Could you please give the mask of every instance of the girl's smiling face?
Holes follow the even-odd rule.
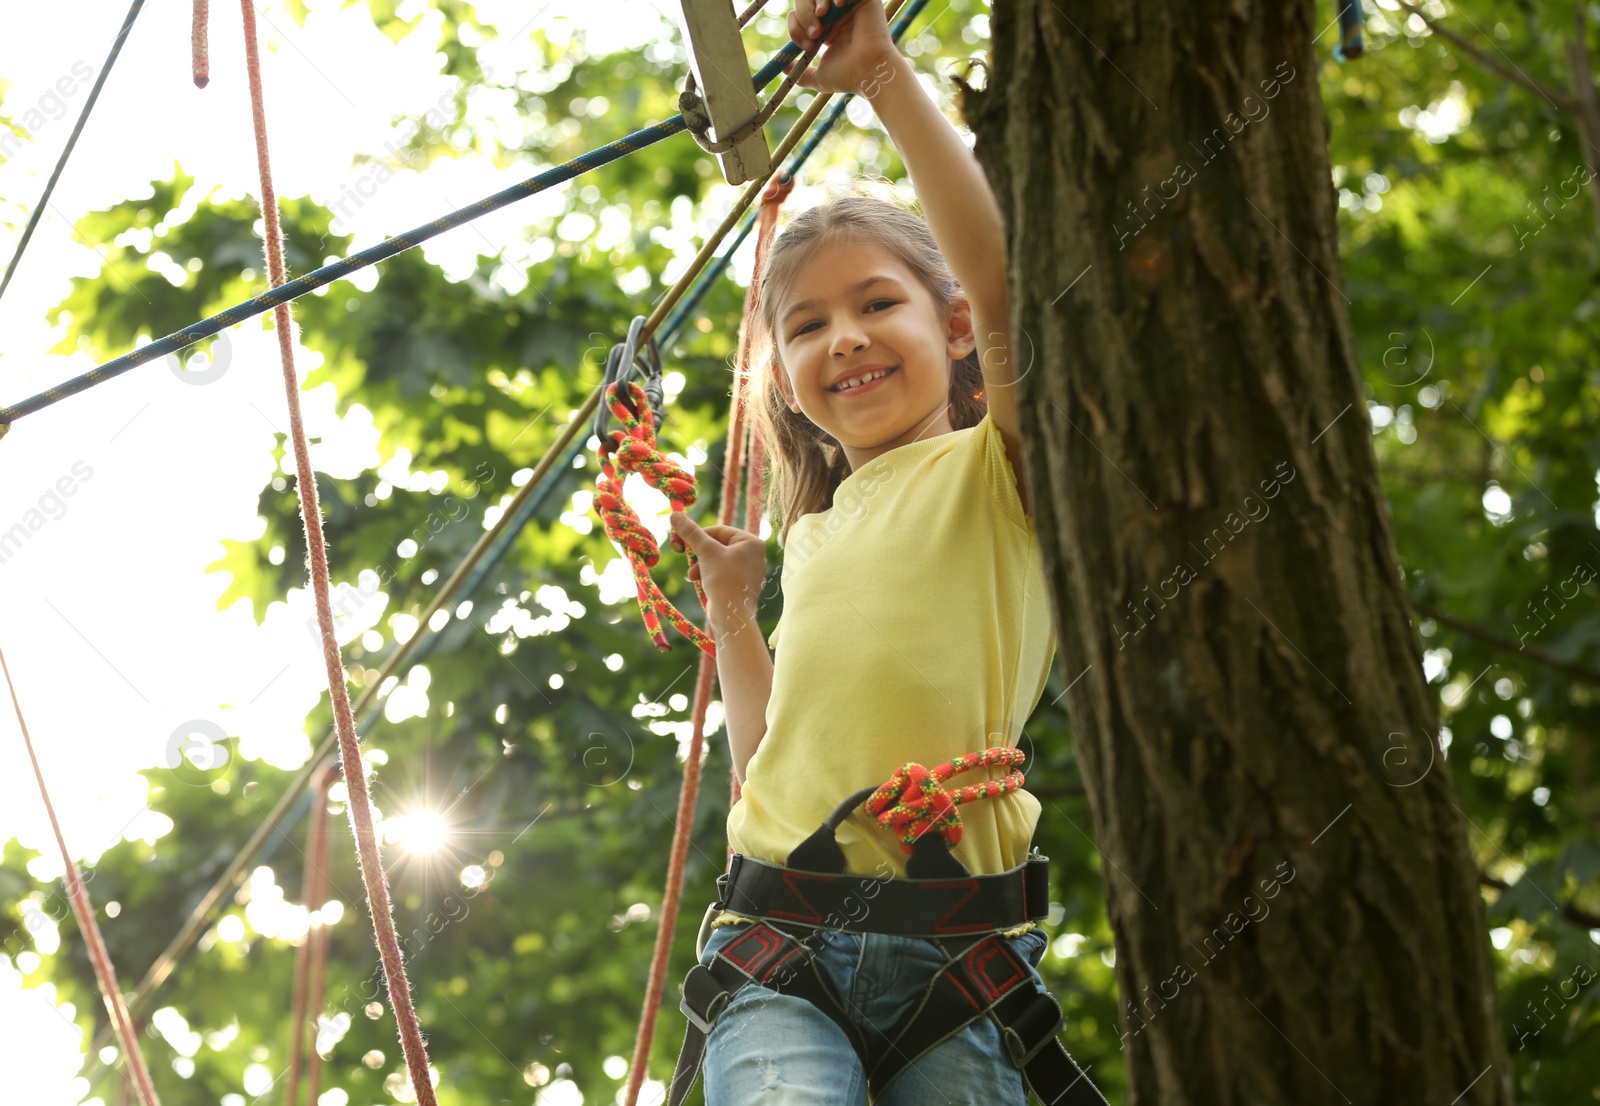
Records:
[[[949,431],[950,360],[966,356],[975,346],[968,303],[958,296],[944,320],[937,300],[896,255],[878,244],[834,234],[802,265],[781,300],[774,338],[779,359],[779,384],[786,402],[843,445],[852,470],[886,450]],[[859,381],[885,370],[889,373],[873,381]]]

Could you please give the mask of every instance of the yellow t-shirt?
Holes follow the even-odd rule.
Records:
[[[1058,641],[1032,520],[1023,511],[1001,435],[987,413],[977,425],[898,446],[856,469],[837,487],[832,508],[796,519],[788,534],[782,569],[785,610],[768,641],[776,651],[766,733],[748,764],[742,794],[726,820],[729,844],[738,853],[780,864],[852,792],[881,783],[907,760],[933,766],[967,752],[1019,743],[1033,757],[1023,726],[1042,695]],[[1023,790],[960,805],[964,834],[952,852],[974,874],[997,874],[1025,862],[1041,806]],[[858,808],[837,829],[850,873],[904,877],[906,856],[896,836]],[[944,784],[948,789],[1004,776],[1005,767],[959,773]],[[716,924],[738,917],[724,912]]]

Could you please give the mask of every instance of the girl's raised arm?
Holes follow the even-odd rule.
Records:
[[[824,91],[855,93],[870,102],[905,164],[930,231],[966,296],[991,418],[1003,437],[1024,508],[1031,514],[1023,468],[1013,361],[1004,229],[997,203],[978,160],[917,80],[914,67],[897,49],[888,31],[882,0],[862,0],[829,31],[816,66],[800,78],[799,86]],[[808,50],[819,39],[821,17],[832,6],[832,0],[798,0],[788,22],[791,39]]]

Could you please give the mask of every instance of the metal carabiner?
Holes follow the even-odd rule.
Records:
[[[610,412],[605,393],[610,385],[626,383],[636,363],[644,373],[642,385],[658,429],[665,417],[664,388],[659,349],[655,336],[651,335],[643,350],[639,350],[639,339],[646,317],[637,315],[630,324],[627,339],[613,346],[608,355],[604,378],[601,383],[602,395],[600,407],[596,414],[594,432],[603,450],[607,448],[607,425]],[[618,388],[618,398],[633,412],[631,391]],[[635,417],[641,413],[634,410]]]

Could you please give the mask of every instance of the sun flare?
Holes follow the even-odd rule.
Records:
[[[445,844],[448,837],[448,826],[443,817],[437,812],[425,810],[391,819],[385,823],[384,834],[386,840],[400,845],[410,853],[425,854],[437,851]]]

